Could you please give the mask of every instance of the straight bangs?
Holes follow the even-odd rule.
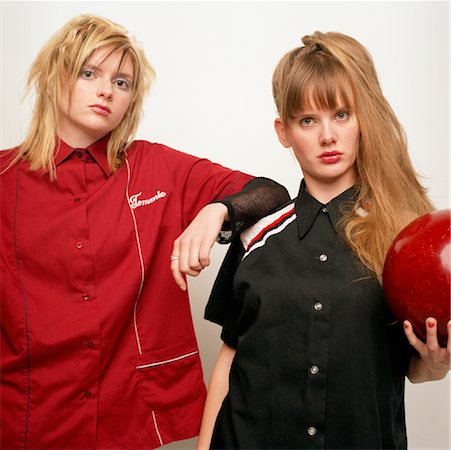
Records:
[[[284,55],[275,68],[272,79],[273,98],[281,121],[288,127],[303,113],[316,108],[336,110],[341,107],[346,108],[357,119],[359,127],[359,150],[356,162],[358,197],[341,222],[347,242],[365,266],[369,268],[381,283],[385,257],[391,243],[400,230],[415,217],[431,211],[433,207],[418,179],[409,156],[405,133],[394,112],[382,92],[372,58],[366,48],[353,38],[336,32],[321,33],[317,31],[313,34],[302,37],[303,46],[296,47]]]
[[[308,110],[313,108],[326,109],[336,109],[340,107],[344,107],[354,111],[354,96],[350,80],[346,75],[343,69],[333,60],[318,60],[313,58],[312,64],[303,64],[304,69],[294,68],[293,73],[294,75],[289,81],[286,92],[286,108],[284,121],[287,123],[297,117],[301,111]]]

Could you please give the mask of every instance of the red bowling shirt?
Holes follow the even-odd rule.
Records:
[[[18,163],[1,176],[1,221],[1,448],[57,449],[134,449],[155,448],[174,440],[189,438],[197,434],[204,402],[205,389],[187,293],[180,290],[173,281],[169,266],[169,256],[175,239],[206,203],[240,190],[252,177],[154,143],[135,141],[128,150],[125,163],[113,176],[108,172],[105,138],[86,149],[72,149],[63,142],[56,158],[57,180],[51,183],[47,174],[29,171],[26,162]]]

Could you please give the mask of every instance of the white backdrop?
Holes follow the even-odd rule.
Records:
[[[273,69],[283,53],[299,44],[301,36],[316,31],[340,31],[359,39],[372,53],[385,94],[406,130],[413,160],[437,208],[449,208],[449,7],[448,1],[430,2],[324,2],[282,1],[166,2],[35,2],[1,1],[1,125],[0,148],[18,145],[26,132],[30,110],[30,99],[21,102],[28,67],[47,38],[73,16],[83,13],[93,13],[105,16],[126,26],[142,43],[157,73],[157,80],[146,104],[145,115],[137,137],[164,143],[178,149],[254,174],[270,177],[286,185],[292,196],[296,196],[301,173],[292,155],[278,143],[272,126],[275,115],[270,82]],[[410,449],[450,448],[449,407],[450,375],[444,381],[415,385],[407,383],[407,414]],[[202,320],[203,310],[217,270],[226,248],[214,246],[213,263],[198,279],[190,280],[191,302],[207,382],[220,343],[219,328]],[[174,449],[194,449],[195,439],[167,446]]]

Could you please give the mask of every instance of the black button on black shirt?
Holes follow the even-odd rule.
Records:
[[[353,203],[356,193],[353,187],[324,205],[310,196],[302,183],[298,198],[244,232],[239,240],[232,243],[214,286],[206,311],[206,318],[223,325],[222,338],[227,344],[237,349],[230,376],[230,389],[219,413],[212,442],[212,448],[306,449],[323,448],[333,449],[344,448],[406,448],[404,408],[404,378],[411,352],[400,325],[389,325],[393,320],[384,301],[382,288],[349,248],[342,237],[338,223],[344,209]]]

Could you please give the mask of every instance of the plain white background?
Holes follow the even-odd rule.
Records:
[[[164,143],[178,149],[257,175],[270,177],[286,185],[293,197],[296,193],[302,175],[293,156],[277,142],[273,128],[275,114],[270,83],[273,69],[283,53],[298,45],[301,37],[314,31],[340,31],[359,39],[372,53],[384,92],[407,132],[412,159],[438,209],[449,207],[449,2],[339,2],[284,2],[280,1],[174,2],[15,2],[1,1],[1,148],[12,147],[20,142],[27,129],[32,99],[22,100],[26,72],[37,53],[49,36],[73,16],[84,13],[93,13],[105,16],[125,26],[142,44],[157,73],[157,80],[145,108],[145,115],[137,137]],[[410,449],[449,449],[450,375],[444,381],[415,385],[407,383],[407,420]],[[198,279],[190,280],[191,302],[207,381],[220,343],[218,327],[203,321],[203,309],[216,273],[226,248],[214,246],[212,264]],[[195,439],[167,446],[176,449],[194,449]]]

